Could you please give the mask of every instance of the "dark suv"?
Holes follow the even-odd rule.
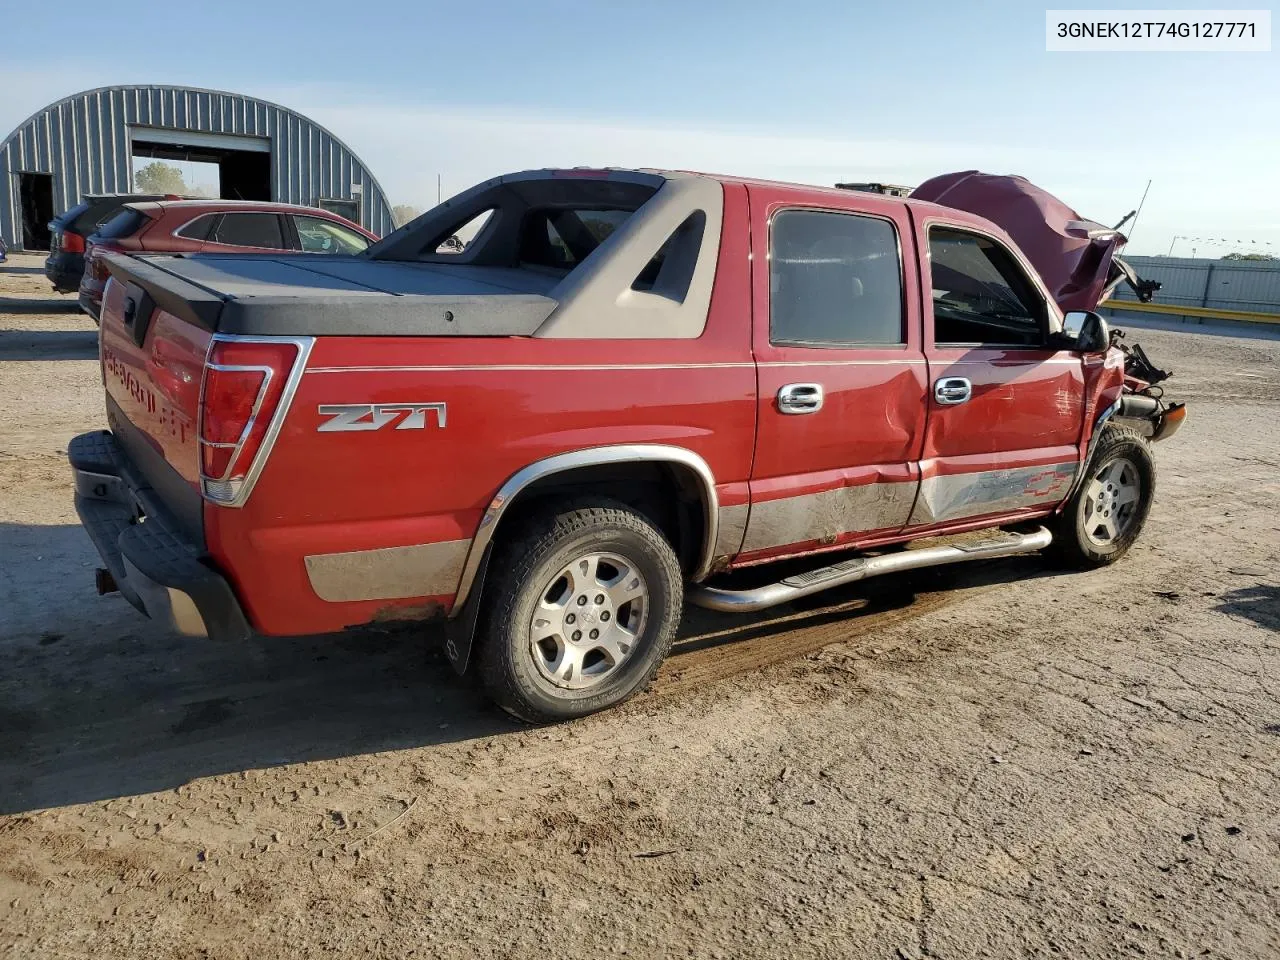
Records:
[[[87,196],[79,203],[65,211],[49,223],[50,237],[50,253],[45,263],[45,272],[56,292],[64,293],[78,291],[85,266],[84,256],[86,239],[111,218],[126,204],[133,202],[180,198],[175,195],[135,194],[103,194]]]

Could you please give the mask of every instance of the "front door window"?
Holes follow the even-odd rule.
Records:
[[[931,269],[935,343],[940,346],[966,346],[1041,347],[1046,341],[1047,321],[1044,301],[1010,252],[991,238],[957,229],[934,227],[929,230],[929,250]]]

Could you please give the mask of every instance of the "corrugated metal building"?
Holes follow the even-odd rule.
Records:
[[[1189,258],[1125,256],[1124,260],[1132,266],[1142,278],[1161,282],[1163,286],[1155,296],[1155,302],[1162,305],[1241,311],[1268,314],[1280,314],[1280,262]],[[1114,295],[1115,300],[1135,300],[1132,291],[1123,283]]]
[[[269,200],[324,207],[356,221],[381,236],[395,228],[390,207],[381,186],[349,148],[325,128],[283,106],[239,94],[169,86],[145,85],[98,88],[62,99],[36,113],[0,143],[0,233],[13,249],[41,249],[48,242],[47,221],[89,194],[133,192],[133,157],[185,160],[218,164],[221,195],[228,199]]]

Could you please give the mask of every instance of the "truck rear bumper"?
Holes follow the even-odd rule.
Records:
[[[74,437],[67,450],[75,482],[75,506],[84,527],[98,551],[118,590],[137,609],[183,635],[243,641],[252,631],[231,586],[202,556],[202,551],[168,524],[150,489],[137,482],[111,432],[99,431]]]

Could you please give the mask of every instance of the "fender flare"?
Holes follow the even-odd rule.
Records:
[[[667,463],[688,467],[698,479],[704,512],[704,539],[698,562],[691,578],[696,583],[710,574],[717,540],[719,507],[714,475],[703,457],[683,447],[652,444],[630,444],[589,448],[556,455],[532,463],[513,474],[499,489],[484,512],[469,549],[445,629],[446,653],[457,674],[464,673],[468,664],[479,610],[479,603],[496,532],[504,513],[525,489],[543,478],[585,467],[624,463]]]
[[[1083,482],[1090,462],[1105,425],[1121,408],[1123,394],[1099,414],[1094,423],[1086,449],[1084,457],[1080,460],[1075,476],[1067,493],[1056,512],[1061,512],[1074,496]]]

